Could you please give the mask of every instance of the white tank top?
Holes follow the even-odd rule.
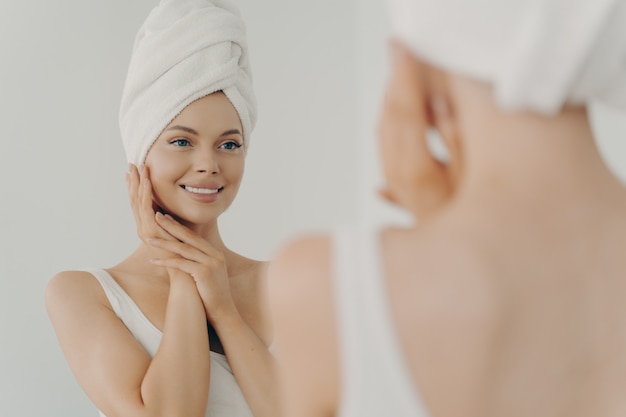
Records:
[[[163,333],[153,325],[130,297],[111,276],[107,271],[100,269],[86,269],[85,271],[90,273],[100,282],[115,313],[149,354],[152,358],[158,349]],[[210,356],[211,365],[209,398],[205,417],[254,417],[239,387],[225,356],[221,354],[211,351]],[[100,417],[106,417],[101,411]]]
[[[362,229],[339,229],[334,233],[333,249],[334,284],[340,358],[341,394],[338,417],[378,417],[382,416],[407,417],[429,417],[428,413],[420,399],[399,344],[393,323],[381,259],[380,235],[378,231]]]

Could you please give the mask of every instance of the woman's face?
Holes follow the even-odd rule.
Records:
[[[157,205],[166,212],[187,223],[200,225],[212,222],[230,206],[238,191],[244,171],[245,150],[243,146],[243,130],[238,114],[226,96],[221,92],[217,92],[200,99],[190,104],[168,125],[154,143],[147,156],[145,164],[148,167]]]

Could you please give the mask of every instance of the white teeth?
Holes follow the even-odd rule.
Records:
[[[197,188],[188,186],[184,186],[184,188],[188,191],[193,193],[204,194],[213,194],[217,193],[220,189],[217,189]]]

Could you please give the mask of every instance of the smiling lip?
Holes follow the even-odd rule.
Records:
[[[224,188],[223,186],[213,185],[196,186],[186,185],[181,185],[181,188],[187,192],[187,194],[195,200],[205,203],[210,203],[216,201],[219,195]]]

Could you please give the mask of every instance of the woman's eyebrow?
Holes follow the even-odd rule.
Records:
[[[166,129],[166,131],[177,130],[185,131],[186,132],[195,135],[199,135],[199,133],[195,130],[191,128],[184,126],[179,125],[175,125],[170,127]],[[242,134],[239,129],[231,129],[224,132],[219,136],[221,137],[236,134],[242,135]]]
[[[175,130],[179,130],[184,131],[191,134],[196,135],[200,135],[193,129],[188,127],[177,125],[175,126],[173,126],[166,129],[166,131]]]
[[[235,134],[237,134],[242,135],[239,129],[231,129],[226,131],[220,135],[221,137],[230,135]]]

